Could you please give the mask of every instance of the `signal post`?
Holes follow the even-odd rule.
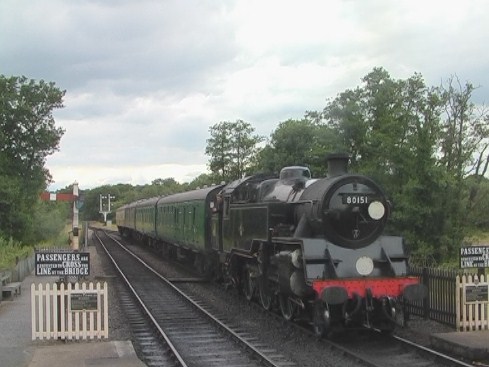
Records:
[[[73,190],[72,194],[62,193],[57,193],[43,192],[41,195],[41,200],[46,201],[61,201],[72,202],[73,213],[72,218],[72,233],[73,235],[70,242],[70,246],[72,250],[77,251],[79,250],[79,209],[78,211],[79,191],[78,184],[76,181],[73,185]]]

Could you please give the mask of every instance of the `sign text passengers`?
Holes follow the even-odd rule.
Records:
[[[35,267],[37,276],[89,276],[89,252],[36,252],[35,257]]]
[[[467,247],[461,247],[460,252],[460,268],[484,268],[489,267],[489,246],[469,246]]]

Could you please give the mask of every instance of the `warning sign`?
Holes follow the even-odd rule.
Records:
[[[484,268],[489,267],[489,246],[469,246],[467,247],[462,247],[460,250],[460,268],[464,269],[465,268]]]
[[[94,311],[98,310],[98,297],[97,292],[83,291],[85,292],[74,292],[70,294],[70,306],[71,311]]]
[[[88,276],[90,267],[89,261],[90,257],[88,252],[36,252],[35,257],[35,272],[36,276]]]
[[[465,303],[473,303],[477,302],[488,303],[489,301],[489,288],[487,283],[481,283],[477,284],[468,284],[464,285]]]

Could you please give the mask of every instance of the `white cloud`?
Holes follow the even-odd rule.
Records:
[[[290,118],[301,118],[306,110],[320,110],[333,97],[347,88],[354,88],[373,67],[384,66],[394,78],[406,78],[419,71],[429,84],[436,85],[453,74],[483,87],[473,93],[477,103],[487,102],[489,83],[489,53],[484,46],[489,42],[488,3],[482,0],[463,1],[317,0],[282,0],[132,1],[89,0],[81,2],[54,0],[35,2],[24,0],[3,0],[0,4],[0,73],[7,75],[25,75],[31,78],[53,81],[62,89],[66,89],[65,108],[55,112],[57,124],[66,129],[59,152],[48,158],[47,165],[57,183],[52,188],[64,187],[77,179],[81,187],[92,187],[107,183],[147,183],[156,178],[173,177],[180,181],[187,181],[205,171],[208,158],[204,154],[210,126],[218,122],[242,119],[251,123],[259,134],[268,136],[280,122]]]

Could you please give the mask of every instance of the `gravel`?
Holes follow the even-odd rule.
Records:
[[[88,249],[86,249],[90,254],[90,275],[86,281],[99,282],[107,282],[108,286],[109,321],[109,340],[131,340],[131,331],[129,327],[125,316],[119,304],[119,294],[117,290],[117,284],[122,285],[122,281],[118,277],[110,260],[106,255],[104,251],[98,243],[98,241],[93,241],[91,234],[89,237]]]

